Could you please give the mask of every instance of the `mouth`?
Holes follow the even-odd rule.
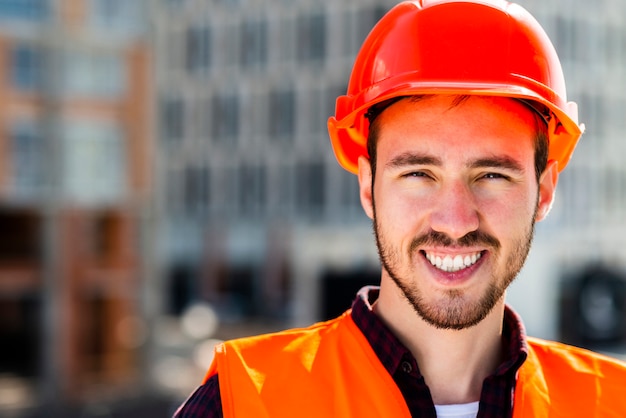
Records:
[[[439,254],[434,252],[422,251],[425,257],[433,266],[442,271],[447,272],[457,272],[472,266],[477,263],[482,256],[483,252],[479,251],[470,253],[453,255],[447,254]]]

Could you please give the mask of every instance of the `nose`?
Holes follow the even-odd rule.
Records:
[[[453,239],[458,239],[479,228],[480,218],[475,196],[473,194],[471,189],[466,183],[459,181],[454,181],[446,184],[442,184],[436,194],[433,208],[430,215],[430,226],[432,230],[439,232],[444,233]]]

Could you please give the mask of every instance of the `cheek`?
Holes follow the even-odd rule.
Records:
[[[497,234],[501,234],[504,236],[519,236],[522,231],[526,231],[528,227],[534,220],[536,208],[536,195],[529,194],[521,197],[519,195],[502,197],[488,201],[483,202],[479,207],[481,220],[485,224]]]
[[[399,243],[405,240],[409,241],[424,231],[427,226],[427,216],[429,205],[433,204],[427,199],[407,193],[404,191],[388,191],[384,194],[376,189],[374,203],[375,213],[379,227],[389,236],[393,236],[395,241]]]

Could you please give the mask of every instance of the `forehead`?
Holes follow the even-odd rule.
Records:
[[[405,98],[393,104],[383,111],[377,120],[377,153],[380,158],[385,153],[404,152],[412,148],[442,150],[452,153],[470,154],[476,152],[486,152],[514,154],[523,159],[527,153],[534,154],[534,140],[538,128],[536,118],[530,109],[520,102],[509,98],[470,96],[459,100],[458,96],[435,96],[417,99]]]

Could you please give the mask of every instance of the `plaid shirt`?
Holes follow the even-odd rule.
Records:
[[[393,378],[401,392],[413,417],[436,418],[436,411],[429,391],[415,359],[409,351],[372,311],[371,304],[378,296],[378,288],[369,286],[360,290],[352,306],[352,318],[369,342],[371,346],[385,368]],[[517,371],[525,360],[528,352],[523,325],[517,314],[507,306],[505,313],[503,331],[505,354],[505,360],[497,369],[494,374],[484,380],[477,418],[500,418],[512,416],[512,403]],[[215,374],[193,393],[174,415],[175,418],[223,418],[218,378]]]

